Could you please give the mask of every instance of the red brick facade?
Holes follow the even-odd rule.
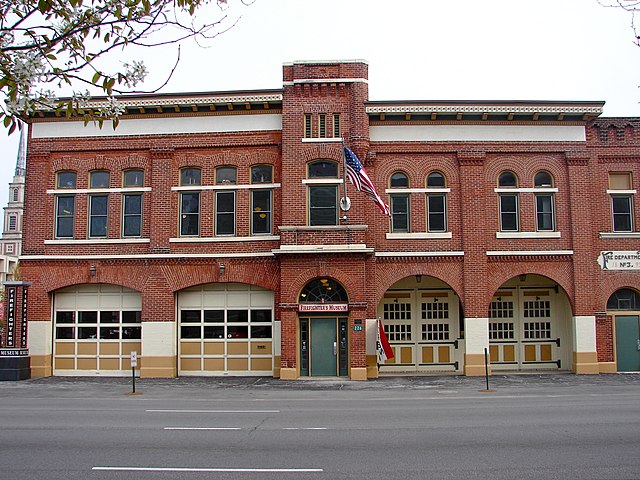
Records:
[[[300,344],[297,306],[301,290],[313,279],[328,277],[342,284],[349,298],[349,367],[355,372],[367,368],[366,331],[354,328],[380,316],[379,304],[394,284],[413,276],[430,277],[446,284],[459,300],[463,319],[485,319],[493,297],[508,282],[521,276],[547,278],[564,297],[571,311],[566,320],[573,372],[598,373],[598,363],[614,362],[611,316],[604,315],[608,298],[622,287],[640,292],[640,270],[605,271],[596,263],[601,251],[639,251],[640,119],[598,118],[601,103],[569,102],[555,104],[491,102],[368,102],[367,67],[365,62],[299,63],[284,66],[282,91],[213,93],[208,105],[181,103],[180,109],[145,97],[138,108],[129,107],[123,119],[134,121],[224,118],[246,120],[280,114],[282,128],[189,132],[80,136],[61,133],[32,135],[44,124],[66,121],[48,117],[33,120],[27,163],[22,279],[31,282],[28,313],[32,322],[52,322],[52,294],[64,287],[91,284],[119,285],[142,293],[142,322],[176,322],[176,294],[187,288],[205,284],[238,283],[259,286],[274,293],[274,320],[281,322],[280,363],[273,369],[299,369]],[[403,238],[393,238],[389,221],[366,195],[347,185],[352,207],[334,228],[309,227],[307,164],[320,159],[342,163],[342,145],[331,132],[337,117],[343,141],[357,154],[384,200],[389,202],[389,179],[394,172],[404,172],[409,182],[410,233]],[[180,170],[187,166],[201,169],[201,186],[214,186],[217,166],[237,167],[237,185],[251,185],[250,167],[263,164],[273,166],[272,236],[265,239],[251,235],[251,188],[235,189],[235,238],[215,238],[215,189],[201,189],[198,242],[180,238]],[[121,242],[122,172],[129,169],[144,170],[144,184],[141,241]],[[88,239],[89,173],[96,170],[110,171],[108,230],[106,241]],[[600,235],[613,229],[608,181],[610,172],[630,173],[633,230],[627,235]],[[56,174],[61,171],[77,172],[73,242],[55,238],[56,202]],[[413,129],[473,132],[486,126],[500,133],[502,128],[521,127],[532,138],[419,140],[385,133]],[[446,177],[446,236],[428,235],[425,178],[435,170]],[[506,170],[518,178],[518,232],[532,235],[501,235],[498,178]],[[534,175],[544,170],[553,178],[554,235],[537,235]],[[542,127],[583,129],[584,140],[567,138],[547,139],[537,136]],[[477,364],[477,347],[467,338],[466,364]],[[577,317],[590,318],[595,339],[575,324]],[[305,138],[305,114],[311,117],[312,138]],[[316,133],[325,120],[328,132],[320,139]],[[584,335],[594,348],[579,346]],[[269,101],[255,100],[261,95],[272,95]],[[580,360],[581,353],[590,355],[591,360]]]

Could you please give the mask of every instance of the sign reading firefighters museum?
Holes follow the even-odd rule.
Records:
[[[640,251],[602,251],[597,260],[602,270],[608,271],[609,270],[640,270]]]
[[[348,304],[344,303],[302,303],[298,305],[298,311],[310,313],[311,312],[348,312]]]
[[[11,348],[15,347],[16,313],[15,303],[16,301],[16,287],[10,287],[6,289],[7,293],[7,311],[6,334],[6,340],[5,342],[7,347]]]

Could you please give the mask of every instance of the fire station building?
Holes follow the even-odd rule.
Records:
[[[107,121],[102,128],[44,110],[30,119],[20,280],[29,282],[27,335],[32,375],[125,375],[131,372],[130,353],[136,350],[141,377],[252,375],[292,379],[328,376],[363,380],[394,373],[484,375],[486,348],[492,372],[563,371],[585,374],[640,370],[639,333],[640,295],[640,118],[602,118],[603,101],[369,101],[367,62],[356,60],[284,64],[282,89],[127,96],[118,99],[124,110],[116,130]],[[369,197],[344,180],[343,144],[355,152],[392,215],[384,215]],[[395,356],[378,366],[375,356],[377,319],[381,321]],[[108,100],[95,98],[90,107],[98,110]]]

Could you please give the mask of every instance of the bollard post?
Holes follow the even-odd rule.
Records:
[[[485,372],[486,386],[486,390],[489,391],[489,382],[488,363],[488,350],[485,346],[484,350],[485,364]]]

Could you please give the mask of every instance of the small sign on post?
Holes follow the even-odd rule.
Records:
[[[132,370],[132,393],[134,394],[136,393],[135,384],[135,369],[137,366],[137,351],[131,351],[130,357],[130,361]]]

